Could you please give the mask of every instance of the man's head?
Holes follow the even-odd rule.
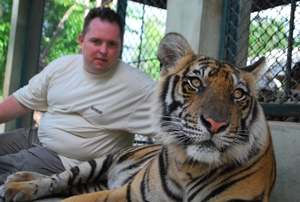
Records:
[[[116,12],[111,9],[107,7],[98,7],[90,10],[86,17],[85,17],[83,29],[81,34],[82,34],[83,38],[88,31],[89,25],[92,19],[97,18],[98,18],[104,21],[108,21],[112,23],[116,23],[119,27],[120,31],[120,37],[123,42],[124,27],[123,29],[123,27],[121,18]]]
[[[120,16],[114,11],[109,8],[103,8],[98,7],[90,10],[85,19],[82,33],[78,37],[81,51],[83,55],[84,59],[84,68],[87,72],[95,74],[101,74],[106,72],[112,68],[117,64],[119,55],[121,50],[123,46],[123,34],[124,32]]]

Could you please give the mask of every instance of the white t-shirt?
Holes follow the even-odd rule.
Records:
[[[22,104],[29,108],[45,112],[38,130],[38,135],[42,145],[57,153],[60,157],[66,169],[81,162],[96,158],[104,154],[133,144],[134,134],[153,135],[155,130],[152,126],[151,112],[150,108],[153,103],[152,99],[156,84],[156,82],[143,72],[131,66],[126,64],[120,60],[116,67],[105,73],[100,75],[87,73],[83,68],[83,56],[80,54],[62,57],[52,62],[39,73],[32,78],[27,85],[15,92],[14,95]]]

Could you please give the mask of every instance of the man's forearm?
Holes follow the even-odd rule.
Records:
[[[17,100],[14,95],[11,95],[5,99],[1,104],[0,102],[0,123],[3,123],[14,119],[17,118],[30,111],[30,109],[26,107]]]

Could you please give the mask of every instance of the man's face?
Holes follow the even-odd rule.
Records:
[[[120,36],[120,30],[117,23],[111,23],[108,21],[103,21],[98,18],[94,18],[90,23],[87,32],[84,37],[80,34],[78,38],[80,46],[84,59],[84,68],[87,72],[95,74],[101,74],[106,72],[116,65],[120,52],[122,48],[122,42]]]

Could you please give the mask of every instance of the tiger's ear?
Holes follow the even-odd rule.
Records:
[[[181,35],[177,33],[172,32],[165,35],[160,42],[158,48],[157,57],[161,64],[161,74],[162,76],[168,73],[169,69],[175,66],[179,60],[183,57],[188,54],[194,54],[194,53],[190,45],[185,38]]]
[[[251,72],[253,74],[257,81],[259,81],[262,77],[266,70],[265,67],[266,62],[266,58],[265,57],[261,57],[259,60],[252,64],[248,66],[241,68],[243,70],[247,72]]]

